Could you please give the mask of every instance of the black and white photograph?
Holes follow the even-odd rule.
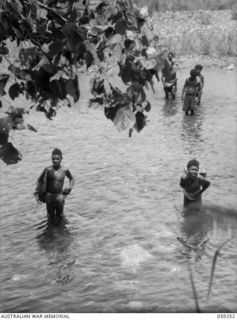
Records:
[[[126,319],[154,316],[174,319],[178,316],[215,315],[215,319],[235,319],[237,312],[237,58],[237,0],[0,0],[0,310],[1,318],[21,318],[45,314],[57,318],[67,318],[92,314],[91,319],[109,314]]]

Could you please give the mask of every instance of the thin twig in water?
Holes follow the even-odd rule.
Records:
[[[193,277],[191,268],[190,261],[188,261],[189,274],[192,287],[194,297],[196,308],[196,312],[199,313],[201,312],[199,305],[197,292],[196,291],[195,285]]]
[[[215,268],[218,255],[219,255],[220,251],[226,243],[230,241],[231,239],[232,238],[225,240],[221,245],[215,252],[215,254],[213,258],[211,272],[209,284],[207,298],[207,302],[208,302],[210,295],[213,281]]]

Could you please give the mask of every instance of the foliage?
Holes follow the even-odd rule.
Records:
[[[2,97],[6,93],[4,89],[8,84],[8,80],[14,78],[14,83],[9,86],[8,93],[13,102],[21,94],[34,103],[32,108],[44,112],[47,118],[52,119],[56,114],[56,110],[62,100],[67,100],[69,107],[80,99],[79,80],[79,70],[83,64],[88,69],[93,65],[97,65],[97,73],[109,83],[109,91],[104,93],[106,97],[103,101],[107,108],[114,108],[114,101],[108,98],[112,93],[112,86],[107,79],[106,72],[112,67],[111,60],[115,64],[119,64],[121,70],[127,64],[132,71],[131,77],[126,82],[133,94],[124,93],[127,97],[127,105],[121,107],[131,110],[134,114],[137,112],[136,105],[143,109],[142,103],[147,99],[144,90],[142,91],[144,96],[142,101],[137,97],[135,88],[143,88],[150,81],[148,69],[144,66],[144,54],[152,37],[144,19],[137,8],[131,5],[131,1],[97,1],[96,5],[90,5],[90,1],[86,0],[49,1],[27,0],[3,0],[0,5],[0,63],[9,62],[8,74],[2,74],[0,80],[0,92]],[[9,39],[16,42],[19,47],[18,66],[10,61],[11,56],[9,52]],[[120,70],[120,74],[123,80],[124,71]],[[132,36],[134,40],[129,40],[129,31]],[[124,59],[121,62],[121,52]]]
[[[152,16],[151,20],[154,30],[154,34],[159,34],[160,40],[160,45],[169,47],[177,56],[182,55],[209,55],[213,57],[228,56],[237,56],[237,35],[236,31],[237,25],[236,20],[232,19],[230,10],[222,11],[208,11],[198,10],[200,11],[184,12],[165,12],[156,13]]]

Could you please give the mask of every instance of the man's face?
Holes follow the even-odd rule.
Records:
[[[60,166],[62,159],[59,155],[52,155],[51,159],[52,159],[53,166],[56,168]]]
[[[188,171],[191,177],[197,177],[199,169],[197,166],[192,166],[188,168]]]

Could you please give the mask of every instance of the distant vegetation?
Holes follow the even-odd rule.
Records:
[[[161,46],[165,46],[169,48],[178,55],[205,55],[221,57],[222,56],[237,56],[237,23],[236,19],[233,19],[233,12],[230,10],[212,10],[197,10],[199,11],[161,12],[155,12],[151,19],[155,34],[159,36]]]
[[[134,0],[134,3],[140,7],[145,5],[149,7],[150,12],[157,11],[174,11],[195,10],[223,10],[232,9],[235,5],[236,7],[236,0]]]

